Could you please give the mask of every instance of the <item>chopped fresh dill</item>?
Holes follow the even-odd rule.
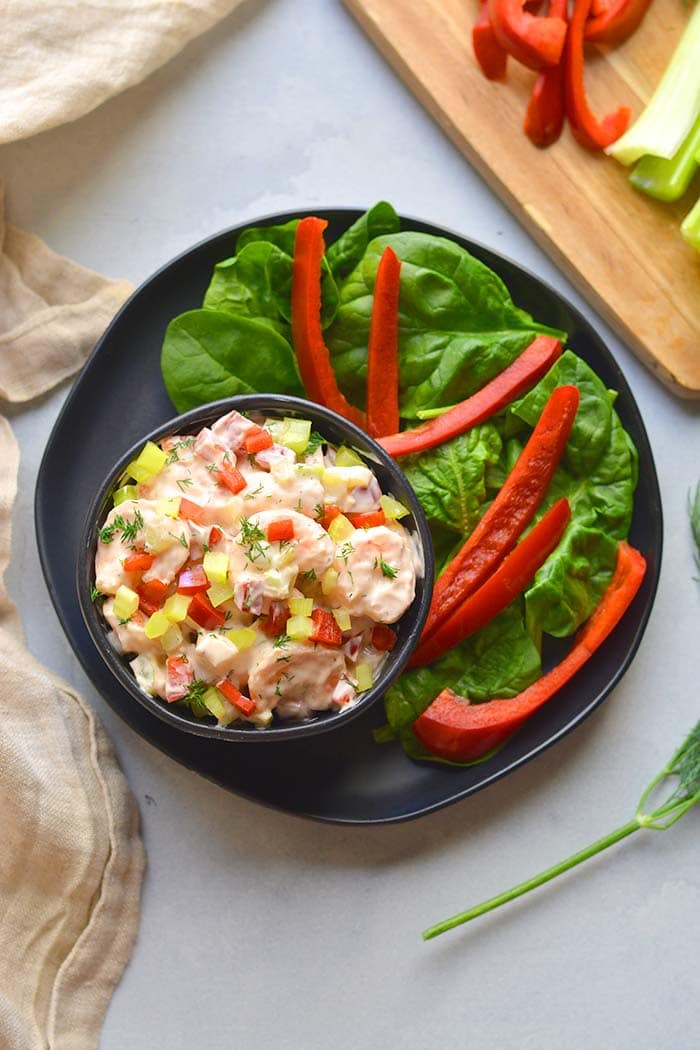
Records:
[[[182,492],[187,490],[193,483],[191,476],[184,477],[186,478],[177,479],[176,483]]]
[[[214,463],[208,463],[210,464],[206,464],[206,469],[211,473],[218,473],[219,471],[219,467]]]
[[[307,582],[314,582],[317,578],[316,571],[312,568],[301,573],[301,579]]]
[[[264,490],[264,486],[262,482],[257,486],[257,488],[244,496],[244,499],[247,500],[251,499],[258,495]]]
[[[347,541],[339,548],[338,553],[341,558],[342,558],[346,565],[351,554],[354,553],[355,549],[353,545],[350,541]]]
[[[101,599],[103,599],[107,596],[101,592],[97,587],[93,585],[91,589],[91,600],[93,603]]]
[[[111,524],[102,528],[98,534],[101,541],[105,544],[109,544],[114,537],[115,532],[120,532],[122,541],[132,548],[134,547],[137,534],[144,526],[144,520],[138,508],[134,514],[133,520],[127,521],[120,515],[115,516]]]
[[[241,540],[239,540],[239,544],[247,549],[246,554],[249,561],[254,562],[259,558],[263,558],[267,556],[269,549],[265,534],[257,523],[251,523],[250,519],[243,517],[240,524]]]
[[[178,538],[179,543],[185,548],[189,548],[189,544],[183,531]]]
[[[390,565],[382,558],[380,560],[380,565],[381,571],[383,576],[388,578],[393,579],[398,575],[398,569]]]
[[[279,649],[282,648],[286,648],[291,640],[289,636],[285,632],[277,637],[273,643],[273,648]]]

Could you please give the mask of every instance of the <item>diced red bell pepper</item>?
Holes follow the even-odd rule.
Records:
[[[514,361],[476,393],[443,414],[413,429],[378,439],[380,443],[391,456],[398,457],[427,450],[463,433],[494,415],[535,384],[546,373],[562,352],[562,343],[550,336],[538,336]]]
[[[225,621],[225,614],[212,605],[207,595],[203,592],[199,592],[194,595],[189,604],[187,614],[193,621],[206,630],[213,630],[224,625]]]
[[[444,689],[412,726],[417,738],[432,754],[455,761],[474,761],[504,743],[522,724],[564,686],[609,636],[631,604],[641,585],[647,568],[644,557],[624,541],[618,545],[617,565],[612,580],[595,611],[576,637],[572,648],[562,661],[531,686],[512,699],[497,699],[484,703],[470,704],[468,699],[458,696],[450,689]]]
[[[140,595],[139,598],[139,610],[149,617],[161,608],[161,604],[157,604],[148,600]]]
[[[342,513],[338,507],[333,505],[325,505],[323,509],[323,515],[318,523],[327,531],[332,521]]]
[[[198,565],[179,573],[177,591],[182,594],[187,595],[194,595],[200,592],[206,591],[210,586],[210,582],[202,566]]]
[[[259,624],[264,633],[270,637],[275,637],[284,634],[287,622],[290,616],[289,608],[286,602],[278,601],[272,601],[270,605],[269,611],[266,617],[260,619]]]
[[[197,524],[205,524],[207,513],[206,509],[200,505],[185,498],[181,498],[179,507],[178,516],[184,520],[189,520]]]
[[[398,309],[399,303],[401,262],[391,247],[387,246],[382,255],[376,273],[368,346],[367,380],[366,386],[367,428],[370,434],[375,437],[392,434],[399,430],[400,419],[399,412]]]
[[[166,664],[166,702],[171,703],[184,698],[187,693],[194,676],[192,667],[184,656],[167,657]]]
[[[342,643],[342,632],[335,619],[331,613],[323,609],[317,608],[312,611],[311,616],[314,626],[310,637],[310,641],[336,647],[340,647]]]
[[[152,566],[155,559],[155,555],[144,552],[136,552],[126,556],[123,564],[126,572],[142,572],[148,570]]]
[[[377,650],[381,652],[391,651],[394,647],[397,641],[397,633],[387,626],[382,624],[377,624],[373,629],[371,637],[372,646]]]
[[[240,492],[246,487],[247,483],[242,473],[236,467],[230,466],[221,466],[216,475],[219,484],[229,489],[234,495]]]
[[[325,248],[323,236],[327,221],[314,217],[304,217],[298,224],[295,237],[291,302],[291,316],[293,343],[301,378],[308,398],[325,405],[360,426],[365,426],[365,414],[350,404],[340,390],[331,364],[329,351],[324,340],[321,322],[321,266]]]
[[[561,57],[567,30],[566,23],[562,18],[552,16],[544,17],[530,13],[524,9],[524,0],[489,0],[489,12],[492,26],[498,42],[518,61],[529,68],[539,71],[544,67],[557,65]]]
[[[642,22],[652,0],[611,0],[601,9],[601,0],[594,0],[584,28],[584,38],[587,42],[618,46],[632,35]]]
[[[474,54],[483,73],[489,80],[504,80],[506,75],[508,53],[499,42],[493,29],[489,11],[489,0],[481,0],[479,16],[472,30],[472,43]]]
[[[229,701],[247,717],[251,715],[256,709],[256,705],[254,701],[240,692],[228,679],[223,679],[217,683],[216,687]]]
[[[223,533],[221,529],[217,526],[213,526],[210,531],[208,543],[210,548],[214,547],[220,542],[223,537]]]
[[[137,591],[142,598],[158,607],[163,603],[168,593],[169,587],[158,579],[154,579],[147,582],[143,582],[138,586]]]
[[[583,146],[590,149],[604,149],[623,134],[629,123],[630,109],[623,106],[599,120],[592,114],[587,101],[584,80],[584,32],[592,0],[575,0],[567,34],[565,61],[565,85],[566,111],[575,139]]]
[[[289,541],[295,538],[294,520],[286,518],[270,522],[266,528],[266,534],[268,541],[272,542],[281,541]]]
[[[248,431],[244,440],[244,445],[245,449],[248,454],[254,454],[271,447],[274,443],[271,434],[264,428],[256,426]]]
[[[349,513],[347,516],[352,525],[357,529],[364,528],[369,528],[384,525],[386,524],[386,516],[383,510],[361,513]]]
[[[430,663],[490,622],[512,602],[529,584],[538,570],[560,541],[571,517],[570,505],[566,499],[559,499],[501,563],[489,578],[442,622],[430,637],[421,640],[409,663],[409,667],[420,667]]]
[[[564,55],[557,65],[544,69],[536,79],[525,114],[523,128],[529,139],[539,148],[545,148],[552,144],[559,138],[563,128],[565,116],[565,80]],[[568,0],[550,0],[549,15],[568,20]]]

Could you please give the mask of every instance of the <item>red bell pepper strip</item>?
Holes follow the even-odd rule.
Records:
[[[126,572],[142,572],[148,570],[154,563],[155,555],[143,552],[137,552],[127,556],[124,560],[123,567]]]
[[[551,16],[544,17],[532,14],[525,10],[523,0],[489,0],[489,12],[492,26],[498,42],[518,61],[529,68],[538,71],[545,67],[557,65],[561,57],[567,30],[566,23],[562,18]]]
[[[221,466],[216,473],[216,477],[219,484],[229,489],[235,496],[247,486],[247,482],[242,474],[236,467],[228,466]]]
[[[205,593],[199,592],[193,596],[189,604],[187,614],[193,621],[206,630],[213,630],[224,625],[226,619],[224,613],[214,607]]]
[[[506,76],[508,53],[499,42],[493,29],[489,11],[489,0],[481,0],[479,16],[472,30],[472,43],[474,54],[483,73],[489,80],[504,80]]]
[[[323,232],[327,225],[327,221],[313,217],[306,217],[299,221],[295,237],[291,305],[292,332],[294,348],[301,377],[307,396],[312,400],[324,405],[360,426],[365,427],[365,415],[348,402],[338,387],[321,327],[321,264],[324,253]]]
[[[487,703],[473,704],[446,688],[413,724],[413,732],[431,754],[456,761],[470,761],[478,759],[500,745],[572,678],[611,633],[631,604],[643,580],[646,569],[645,558],[623,540],[618,547],[617,564],[612,580],[595,611],[576,637],[572,649],[562,661],[531,686],[513,698],[493,700]]]
[[[178,513],[180,519],[193,521],[197,524],[204,524],[206,517],[206,511],[204,507],[185,498],[181,498]]]
[[[198,565],[179,573],[177,589],[178,593],[186,595],[193,595],[208,589],[211,584],[202,566]]]
[[[600,0],[594,0],[584,31],[585,42],[619,45],[631,36],[642,22],[652,0],[611,0],[603,10],[599,9]]]
[[[422,638],[409,663],[409,667],[420,667],[433,662],[449,650],[490,622],[512,602],[529,584],[538,570],[559,543],[571,517],[570,505],[566,499],[559,499],[549,510],[484,583],[449,615],[426,640]]]
[[[382,255],[376,273],[368,346],[368,364],[366,394],[368,432],[375,438],[397,432],[400,424],[398,397],[399,377],[398,350],[398,318],[401,262],[388,245]]]
[[[249,454],[254,454],[269,448],[274,444],[273,439],[269,431],[261,427],[255,426],[248,431],[244,440],[244,445],[245,451]]]
[[[549,336],[538,336],[508,367],[473,395],[443,414],[411,430],[380,438],[379,442],[390,455],[396,457],[424,451],[460,435],[494,415],[539,381],[561,354],[562,346],[561,341]]]
[[[349,513],[346,515],[353,526],[357,529],[364,528],[369,528],[384,525],[386,522],[386,515],[382,509],[377,511],[358,513]]]
[[[491,505],[476,526],[459,552],[448,565],[435,584],[429,613],[421,638],[421,643],[431,636],[452,612],[484,583],[502,560],[515,546],[520,535],[532,520],[542,500],[565,449],[579,404],[579,392],[576,386],[561,386],[553,391],[534,429],[517,462]]]
[[[310,638],[312,642],[325,644],[330,646],[339,647],[342,643],[342,632],[335,619],[331,613],[326,610],[315,608],[310,615],[314,625]]]
[[[592,149],[604,149],[623,134],[629,124],[630,112],[628,107],[621,107],[599,120],[592,114],[587,101],[584,82],[584,37],[585,27],[592,0],[574,0],[574,4],[567,36],[565,58],[565,86],[566,112],[575,138],[582,146]]]
[[[524,118],[523,129],[530,140],[539,148],[545,148],[554,143],[560,136],[564,123],[565,109],[564,62],[563,57],[557,65],[544,69],[538,76],[533,87]],[[550,15],[559,17],[566,21],[568,17],[568,0],[551,0],[549,11]]]
[[[295,538],[294,522],[291,518],[287,518],[270,522],[266,529],[266,536],[269,542],[284,541],[289,541]]]
[[[391,651],[394,647],[397,641],[397,633],[387,626],[382,624],[377,624],[373,629],[371,637],[371,644],[377,651],[384,652]]]
[[[602,14],[610,9],[611,4],[611,0],[592,0],[590,14],[589,18],[595,17]]]
[[[227,679],[223,679],[217,683],[216,687],[226,698],[231,703],[246,716],[250,716],[256,709],[256,705],[254,701],[243,694]]]
[[[270,637],[277,637],[285,633],[287,622],[290,616],[289,608],[286,602],[278,601],[272,601],[267,616],[259,621],[260,626],[264,633]]]

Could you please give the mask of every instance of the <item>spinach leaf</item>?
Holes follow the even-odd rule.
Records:
[[[380,201],[367,211],[354,223],[327,249],[326,258],[333,274],[337,277],[345,277],[359,264],[370,241],[379,236],[398,232],[400,228],[399,219],[392,205],[384,201]]]
[[[375,238],[352,273],[341,283],[339,312],[326,334],[339,382],[354,403],[363,403],[366,374],[366,354],[377,266],[387,244],[391,246],[402,261],[399,328],[400,388],[401,415],[405,418],[417,418],[417,411],[455,403],[476,391],[508,365],[541,332],[552,332],[514,305],[507,289],[498,276],[459,245],[429,234],[407,232]]]
[[[293,257],[296,232],[299,223],[299,219],[294,219],[284,224],[255,227],[249,227],[241,232],[236,243],[236,254],[240,253],[247,245],[256,242],[267,242],[276,246],[289,256]]]
[[[201,309],[183,313],[171,321],[166,331],[161,357],[161,368],[167,392],[179,413],[209,401],[238,394],[259,391],[301,394],[302,390],[291,349],[288,343],[268,325],[247,318],[212,310]]]

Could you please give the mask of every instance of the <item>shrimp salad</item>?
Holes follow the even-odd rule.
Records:
[[[147,445],[128,467],[97,540],[93,598],[101,602],[111,644],[127,658],[139,687],[147,694],[187,706],[196,717],[214,717],[222,727],[236,721],[265,728],[275,718],[307,719],[319,711],[347,709],[372,685],[397,637],[392,627],[411,605],[422,566],[420,548],[400,520],[410,511],[381,488],[372,470],[351,448],[331,446],[304,419],[250,419],[234,410],[194,435],[175,435]]]

